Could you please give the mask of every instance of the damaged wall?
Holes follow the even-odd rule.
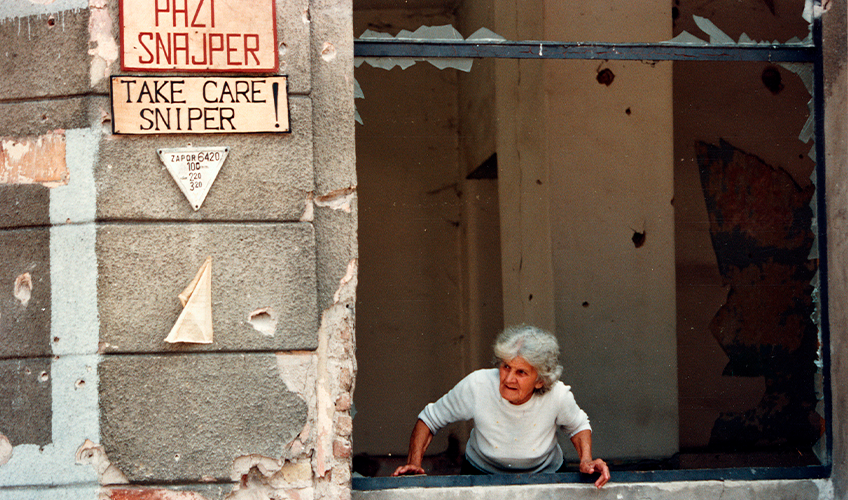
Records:
[[[541,188],[547,190],[555,324],[562,348],[563,380],[572,386],[578,402],[589,415],[593,426],[593,448],[596,455],[612,459],[666,459],[678,453],[675,314],[672,148],[672,75],[670,62],[651,64],[638,61],[543,61],[538,79],[534,83],[540,87],[545,137],[536,139],[543,148],[545,168],[537,173],[531,163],[519,173],[526,188],[519,203],[523,210]],[[544,2],[544,39],[654,42],[671,38],[671,27],[665,0],[601,7],[578,2]],[[519,151],[523,165],[530,134],[519,132]],[[527,132],[535,128],[533,112],[519,112]],[[527,86],[525,70],[521,70],[521,87]]]
[[[785,440],[774,423],[754,415],[781,415],[776,421],[791,421],[775,393],[785,393],[786,383],[775,383],[774,372],[781,371],[783,380],[797,369],[802,382],[786,396],[796,401],[790,407],[810,406],[815,356],[816,331],[803,332],[812,319],[799,311],[797,321],[786,321],[789,311],[776,300],[764,300],[780,289],[780,296],[789,296],[792,288],[803,290],[810,286],[807,258],[810,253],[809,245],[792,264],[798,272],[789,280],[774,274],[760,282],[759,275],[775,249],[791,246],[787,232],[792,230],[792,219],[782,210],[790,203],[777,188],[773,195],[760,188],[758,195],[723,208],[715,206],[716,188],[707,195],[700,181],[705,169],[713,171],[715,181],[721,174],[720,159],[728,155],[698,155],[704,147],[738,151],[748,159],[746,176],[730,169],[722,185],[728,194],[771,183],[781,175],[782,183],[795,183],[802,192],[812,195],[815,160],[811,156],[812,141],[799,140],[809,117],[810,92],[803,79],[786,67],[765,62],[674,62],[675,189],[675,256],[677,264],[678,327],[681,445],[698,466],[719,466],[731,463],[703,451],[725,447],[731,434],[739,443],[735,450],[770,447]],[[711,2],[681,0],[675,3],[674,33],[701,33],[692,16],[704,16],[734,41],[745,35],[753,39],[786,41],[808,36],[809,26],[802,16],[802,4],[789,1],[763,2]],[[791,370],[785,360],[775,360],[768,369],[734,370],[726,368],[755,362],[763,354],[803,336],[806,340],[806,360]],[[732,248],[727,237],[741,227],[748,235],[754,229],[753,243],[744,245],[744,253],[754,257],[733,263]],[[808,443],[799,453],[794,446],[785,448],[784,458],[774,454],[772,466],[790,461],[815,462]],[[728,347],[734,324],[747,331],[736,340],[749,344],[748,356],[737,356]],[[815,418],[798,417],[794,421],[808,432],[821,430]],[[755,276],[754,280],[725,271],[748,266],[748,276]],[[744,309],[737,307],[743,297],[748,299]],[[752,220],[746,214],[749,210],[760,215]],[[725,232],[713,241],[710,232]],[[797,399],[801,391],[807,391],[803,401]],[[747,309],[748,317],[738,313]]]
[[[276,0],[279,74],[287,75],[292,134],[113,136],[108,76],[120,74],[118,0],[60,0],[53,2],[0,2],[3,77],[0,81],[0,275],[8,293],[0,302],[0,494],[5,498],[205,498],[345,498],[349,496],[352,394],[355,376],[353,306],[357,275],[356,222],[356,178],[354,169],[351,6],[349,2]],[[157,148],[193,146],[227,146],[231,152],[200,210],[193,210],[157,156]],[[163,341],[183,308],[177,298],[206,259],[211,256],[212,344],[168,344]]]

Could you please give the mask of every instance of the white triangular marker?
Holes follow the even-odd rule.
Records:
[[[229,151],[229,147],[186,147],[178,148],[157,149],[158,155],[185,196],[196,212],[203,203],[225,160]]]
[[[183,342],[188,343],[201,343],[205,344],[212,343],[213,339],[211,303],[211,257],[208,257],[192,281],[179,296],[184,308],[165,341],[171,343]]]

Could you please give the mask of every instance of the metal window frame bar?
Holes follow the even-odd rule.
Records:
[[[826,450],[823,464],[818,466],[777,468],[763,467],[746,467],[730,469],[669,470],[657,471],[615,471],[615,482],[648,482],[716,480],[813,479],[829,478],[832,473],[833,434],[832,425],[830,329],[828,307],[827,213],[826,194],[824,76],[823,72],[822,23],[820,16],[812,21],[812,44],[708,45],[695,45],[671,43],[599,43],[535,41],[516,42],[502,41],[439,41],[380,39],[354,40],[354,56],[365,58],[471,58],[628,60],[657,61],[748,61],[813,63],[814,69],[813,103],[815,116],[816,190],[820,291],[820,325],[822,340],[823,386]],[[374,490],[415,487],[446,487],[529,484],[574,483],[592,482],[589,478],[578,473],[557,474],[473,476],[439,476],[388,478],[353,478],[352,487],[356,490]]]
[[[550,474],[451,475],[437,476],[365,477],[352,477],[352,489],[361,491],[409,488],[430,488],[498,486],[546,484],[592,484],[596,477],[576,472]],[[723,469],[688,469],[645,471],[611,471],[614,483],[651,483],[677,481],[718,481],[823,479],[831,476],[831,466],[827,465],[800,467],[768,467],[752,468],[746,467]]]
[[[696,45],[673,43],[620,43],[532,41],[421,40],[389,39],[359,39],[354,41],[354,56],[366,58],[457,58],[560,59],[671,61],[757,61],[780,62],[816,62],[818,50],[814,44],[749,44]]]

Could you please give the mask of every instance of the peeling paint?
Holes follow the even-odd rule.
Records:
[[[186,491],[175,491],[163,489],[152,489],[144,488],[130,489],[123,488],[119,489],[110,489],[107,493],[106,499],[111,500],[207,500],[202,496],[194,492]]]
[[[118,46],[112,34],[112,21],[107,8],[107,3],[103,0],[90,0],[89,34],[90,34],[88,54],[92,56],[90,71],[91,86],[95,86],[102,80],[109,77],[112,65],[118,58]]]
[[[103,485],[114,484],[127,484],[129,482],[123,473],[114,465],[109,461],[102,446],[96,444],[87,438],[77,451],[76,456],[76,464],[91,464],[97,474],[99,482]]]
[[[309,404],[310,396],[307,391],[312,392],[314,389],[314,380],[310,381],[310,374],[314,374],[315,355],[313,352],[303,351],[292,351],[294,352],[278,353],[276,356],[279,375],[286,385],[289,391],[294,392]]]
[[[333,303],[322,315],[321,325],[319,330],[318,363],[316,428],[315,433],[315,453],[313,459],[313,468],[318,477],[325,478],[334,465],[337,459],[349,460],[349,453],[344,453],[349,444],[347,440],[337,437],[334,423],[336,410],[335,403],[341,393],[352,391],[355,368],[355,357],[345,354],[348,348],[345,344],[353,342],[353,313],[350,305],[354,303],[357,278],[358,261],[354,259],[349,262],[345,275],[340,281],[340,285],[334,295]]]
[[[276,360],[279,374],[289,390],[297,395],[307,404],[307,422],[297,437],[289,443],[284,451],[284,459],[293,460],[312,451],[312,427],[311,423],[315,418],[316,396],[315,388],[317,357],[314,352],[300,351],[278,353]]]
[[[0,466],[6,465],[11,458],[13,453],[13,449],[12,445],[9,440],[4,434],[0,434]]]
[[[310,192],[306,196],[304,211],[300,218],[300,222],[313,222],[314,218],[314,193]]]
[[[254,465],[234,480],[240,481],[233,488],[230,494],[226,496],[226,500],[263,500],[292,499],[311,500],[314,496],[312,481],[311,467],[308,461],[284,465],[272,473],[263,472],[261,467]],[[273,460],[266,457],[259,457],[265,460]]]
[[[314,205],[321,207],[327,207],[336,210],[341,210],[347,213],[351,213],[351,204],[356,194],[356,186],[352,186],[344,189],[335,190],[325,195],[314,197]]]
[[[52,188],[68,184],[69,174],[65,158],[66,147],[65,134],[63,130],[57,130],[37,137],[22,137],[18,138],[8,137],[0,138],[0,184],[29,184],[38,183]]]
[[[14,296],[21,304],[25,308],[26,308],[31,298],[33,284],[30,273],[27,272],[16,277],[14,284]]]
[[[269,477],[282,469],[282,463],[279,459],[275,459],[255,454],[237,457],[234,461],[231,476],[232,481],[238,481],[244,475],[249,473],[252,468],[256,467],[259,472],[264,476]]]

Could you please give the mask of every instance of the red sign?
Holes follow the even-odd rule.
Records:
[[[121,48],[121,66],[123,70],[137,71],[274,72],[278,66],[278,54],[276,38],[276,18],[274,0],[120,0]]]

